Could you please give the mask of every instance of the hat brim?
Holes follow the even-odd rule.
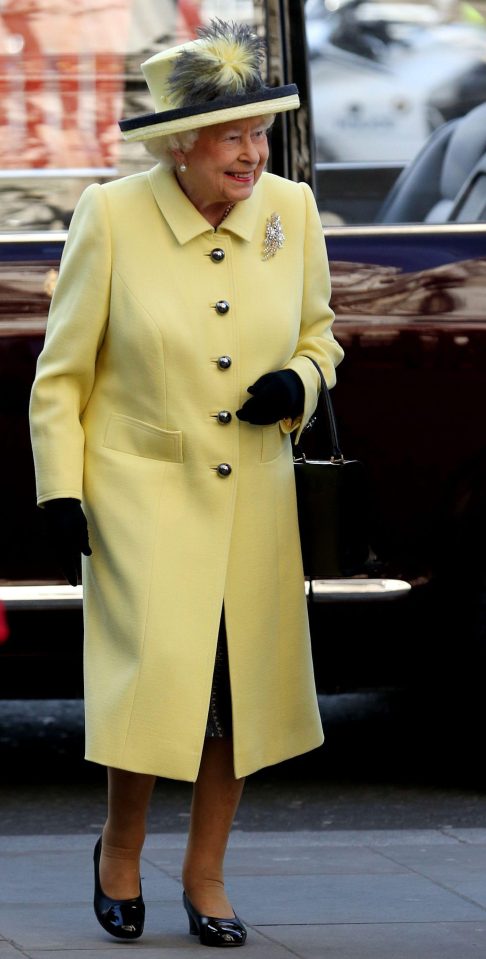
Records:
[[[301,105],[296,84],[289,85],[261,90],[256,93],[237,97],[226,97],[205,103],[163,112],[142,115],[134,118],[121,120],[119,126],[124,139],[128,141],[140,141],[159,136],[179,133],[211,125],[296,109]]]

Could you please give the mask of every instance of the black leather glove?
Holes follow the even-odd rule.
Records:
[[[255,425],[266,425],[275,423],[284,418],[295,418],[303,412],[305,400],[305,391],[303,383],[297,373],[292,370],[282,370],[262,375],[248,390],[251,396],[236,413],[239,419]]]
[[[81,574],[81,552],[88,557],[92,552],[89,543],[87,521],[81,507],[80,500],[69,498],[60,498],[45,502],[44,512],[48,535],[55,555],[68,581],[72,586],[76,586]]]

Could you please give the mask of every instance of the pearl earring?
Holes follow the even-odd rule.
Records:
[[[187,169],[187,165],[183,162],[179,165],[179,172],[183,174],[184,173],[185,173]]]

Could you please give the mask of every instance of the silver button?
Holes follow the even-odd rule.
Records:
[[[230,308],[229,303],[225,300],[220,300],[215,304],[215,308],[216,312],[220,315],[224,315],[228,313]]]
[[[223,478],[227,477],[231,474],[232,470],[230,464],[226,463],[222,463],[218,465],[216,470],[219,476]]]
[[[219,423],[225,425],[230,423],[232,419],[232,413],[226,410],[220,410],[217,415],[217,419]]]
[[[225,253],[223,249],[219,248],[215,248],[210,252],[210,257],[213,262],[218,263],[225,259]]]
[[[227,370],[231,366],[232,362],[231,358],[227,355],[223,355],[218,358],[217,363],[219,370]]]

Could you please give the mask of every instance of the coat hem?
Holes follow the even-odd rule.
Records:
[[[84,758],[88,762],[113,768],[121,769],[126,771],[179,781],[194,783],[197,779],[200,763],[200,756],[196,757],[194,763],[196,772],[192,775],[187,773],[183,774],[179,765],[164,765],[163,769],[159,766],[155,768],[153,763],[116,759],[86,751]],[[256,765],[254,760],[234,762],[235,778],[239,779],[253,774],[260,770],[297,757],[320,747],[326,740],[322,731],[318,737],[314,736],[294,747],[286,749],[273,758],[269,756],[259,760]]]
[[[305,745],[302,743],[292,748],[288,748],[275,758],[268,757],[260,760],[256,766],[254,761],[242,762],[235,764],[235,778],[242,778],[253,774],[262,769],[290,760],[320,747],[324,742],[325,739],[323,731],[320,736],[307,740]]]
[[[174,768],[170,769],[165,765],[163,772],[159,766],[156,770],[152,762],[147,763],[123,759],[97,755],[86,752],[84,757],[85,761],[109,768],[115,768],[130,772],[146,775],[150,775],[161,778],[194,783],[197,778],[200,762],[200,757],[198,757],[194,764],[196,768],[194,775],[184,774]]]

